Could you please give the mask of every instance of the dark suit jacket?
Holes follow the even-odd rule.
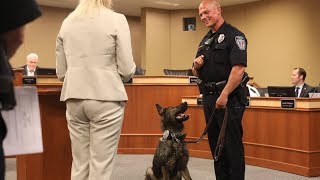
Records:
[[[303,87],[299,97],[309,97],[309,93],[313,93],[315,89],[314,87],[310,86],[305,83]]]
[[[23,75],[26,76],[28,75],[27,65],[25,65],[21,68],[24,68]],[[35,77],[37,74],[37,70],[40,68],[37,66],[34,73]]]

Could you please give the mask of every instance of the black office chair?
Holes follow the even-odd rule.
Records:
[[[260,97],[266,97],[264,96],[268,93],[268,89],[266,88],[257,88],[258,91],[260,95]]]
[[[178,76],[193,76],[192,71],[191,69],[181,70],[165,69],[163,70],[165,75]]]
[[[146,70],[143,69],[139,67],[136,67],[136,71],[135,71],[134,75],[145,75]]]

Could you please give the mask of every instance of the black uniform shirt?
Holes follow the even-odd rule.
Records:
[[[200,71],[200,79],[204,82],[217,82],[225,80],[227,81],[232,68],[232,66],[241,64],[246,67],[247,65],[247,41],[245,35],[240,31],[231,25],[224,22],[217,31],[214,33],[210,30],[200,43],[196,57],[204,54],[204,64]]]

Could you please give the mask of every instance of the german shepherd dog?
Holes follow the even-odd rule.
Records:
[[[175,107],[169,107],[165,108],[158,104],[155,105],[161,118],[161,128],[164,133],[162,138],[160,138],[153,160],[153,166],[147,169],[146,174],[146,180],[181,180],[181,175],[186,180],[191,180],[191,177],[187,167],[189,156],[188,150],[185,143],[183,142],[186,136],[183,132],[184,127],[183,122],[189,119],[189,115],[182,114],[187,110],[188,106],[186,102],[185,102]]]

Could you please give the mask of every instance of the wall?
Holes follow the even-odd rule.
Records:
[[[314,0],[303,1],[295,0],[264,0],[257,2],[233,6],[223,7],[222,12],[223,16],[227,22],[235,26],[246,34],[248,41],[248,66],[247,70],[257,83],[263,87],[270,85],[291,85],[291,73],[293,68],[298,67],[306,68],[307,74],[306,82],[313,86],[319,84],[320,70],[319,72],[320,63],[318,56],[318,45],[320,38],[318,34],[320,31],[320,21],[316,19],[320,14],[317,7],[320,7],[320,1]],[[200,21],[198,15],[198,10],[180,10],[178,11],[169,11],[170,31],[169,37],[170,55],[169,60],[165,60],[165,63],[157,68],[161,68],[165,65],[169,68],[176,69],[185,69],[190,68],[196,52],[199,42],[208,30]],[[182,31],[182,21],[183,17],[197,17],[196,31]],[[151,54],[149,57],[155,57],[151,53],[160,54],[165,54],[166,57],[167,52],[160,48],[155,52],[145,51]],[[157,34],[163,32],[162,28],[154,28],[152,33]],[[157,74],[160,70],[153,71],[147,67],[147,71],[151,74]],[[155,20],[151,9],[146,16]],[[152,22],[146,26],[156,26]],[[151,59],[147,59],[147,63]]]
[[[25,37],[25,41],[13,58],[11,59],[12,67],[19,67],[24,65],[26,61],[26,57],[29,53],[33,52],[39,54],[39,60],[38,65],[41,67],[55,67],[55,48],[56,38],[63,20],[65,19],[72,10],[71,9],[57,8],[51,7],[41,6],[42,16],[34,21],[26,25]],[[140,17],[135,17],[127,16],[127,18],[131,33],[132,45],[134,59],[138,67],[141,63],[141,49],[140,45],[141,33],[141,22]]]
[[[302,67],[306,69],[307,73],[307,77],[306,82],[312,85],[317,85],[319,82],[320,73],[319,69],[320,65],[318,53],[318,43],[320,40],[320,36],[316,35],[320,32],[320,22],[316,19],[320,14],[316,7],[320,7],[320,1],[314,0],[305,1],[293,0],[267,0],[258,2],[223,8],[223,17],[230,23],[237,27],[245,33],[248,39],[248,66],[247,70],[254,79],[259,84],[263,86],[272,85],[291,85],[291,73],[293,68],[298,67]]]
[[[141,47],[142,43],[141,34],[142,30],[141,29],[141,19],[142,18],[138,17],[127,16],[127,18],[130,30],[132,43],[132,48],[134,60],[137,66],[140,67],[141,67]]]
[[[311,85],[318,85],[320,74],[319,47],[320,37],[318,34],[320,31],[320,21],[316,18],[320,17],[320,12],[317,7],[320,7],[320,1],[316,0],[301,1],[299,0],[264,0],[257,2],[227,7],[223,7],[223,17],[230,23],[235,26],[246,34],[248,41],[248,66],[247,70],[257,83],[264,87],[268,85],[291,85],[291,70],[295,67],[304,67],[307,71],[307,82]],[[127,17],[131,31],[133,51],[136,64],[147,70],[147,75],[163,75],[163,68],[182,69],[190,68],[196,52],[199,42],[208,30],[200,21],[198,15],[198,10],[186,10],[170,11],[146,8],[142,10],[142,17]],[[55,39],[62,21],[68,14],[72,10],[66,9],[45,7],[41,7],[43,10],[43,16],[27,26],[25,43],[11,61],[14,67],[22,66],[25,62],[25,57],[28,53],[33,52],[38,53],[40,57],[39,65],[43,67],[55,67]],[[196,31],[182,31],[182,17],[197,17]]]
[[[55,67],[55,46],[56,38],[63,20],[71,11],[70,9],[54,8],[41,6],[42,16],[34,21],[26,25],[25,36],[25,40],[24,44],[20,47],[18,51],[15,55],[11,60],[13,67],[17,67],[25,65],[27,55],[32,52],[39,54],[39,63],[38,63],[40,67]]]
[[[171,39],[170,30],[170,11],[157,9],[145,8],[142,11],[142,16],[141,20],[143,25],[144,32],[143,36],[144,42],[141,54],[145,54],[142,57],[142,64],[143,64],[142,68],[146,70],[146,75],[163,75],[163,69],[171,66],[170,64],[171,60],[170,58],[171,48],[170,37]]]
[[[171,57],[170,55],[171,61],[171,68],[178,69],[188,69],[192,67],[192,64],[196,54],[198,46],[202,38],[209,30],[203,26],[198,15],[198,11],[194,10],[180,10],[178,11],[171,11],[171,17],[170,21],[171,29],[170,34],[171,32]],[[183,18],[187,18],[190,17],[196,17],[196,31],[183,31]]]

